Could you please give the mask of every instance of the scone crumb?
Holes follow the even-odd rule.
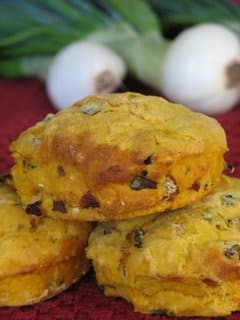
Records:
[[[167,201],[172,200],[174,196],[179,192],[178,187],[173,177],[167,176],[164,185],[164,186],[166,190],[163,199]]]

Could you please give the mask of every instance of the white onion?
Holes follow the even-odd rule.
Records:
[[[185,30],[175,39],[169,49],[163,62],[163,67],[160,86],[163,94],[169,99],[175,102],[181,103],[195,110],[211,114],[224,112],[232,108],[236,103],[240,97],[240,42],[236,35],[221,25],[210,23],[204,23]]]
[[[50,99],[54,106],[58,109],[64,108],[72,104],[83,97],[94,94],[112,92],[121,84],[126,73],[126,66],[122,59],[114,52],[103,45],[87,41],[79,41],[71,44],[61,50],[56,56],[50,66],[46,80],[47,92]]]

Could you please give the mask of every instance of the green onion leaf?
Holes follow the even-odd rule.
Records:
[[[231,29],[240,35],[240,6],[237,4],[229,0],[203,0],[199,1],[185,0],[173,0],[169,1],[161,0],[149,0],[152,7],[158,15],[164,29],[169,30],[178,27],[184,28],[194,24],[209,22],[219,23]]]
[[[116,0],[105,0],[107,4],[115,10],[125,19],[127,23],[131,24],[134,27],[140,32],[144,33],[153,32],[158,32],[160,28],[160,25],[157,17],[150,7],[146,1],[140,0],[120,0],[122,1]]]

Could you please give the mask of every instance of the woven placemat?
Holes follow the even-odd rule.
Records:
[[[56,297],[44,302],[29,307],[9,308],[4,307],[0,308],[0,319],[21,320],[73,320],[77,319],[84,320],[147,320],[174,319],[174,317],[156,316],[144,315],[139,313],[135,313],[131,305],[122,299],[108,298],[103,295],[97,287],[94,275],[91,270],[84,278],[65,292]],[[0,95],[1,99],[0,110],[0,172],[5,172],[10,170],[12,162],[8,148],[10,142],[17,137],[20,132],[42,119],[49,113],[54,113],[56,112],[48,100],[44,86],[40,81],[34,80],[22,80],[14,81],[0,80]],[[226,160],[235,166],[235,171],[232,175],[240,177],[240,105],[226,114],[220,115],[216,117],[225,129],[227,135],[229,150],[226,156]],[[152,93],[147,88],[143,88],[138,84],[131,85],[131,81],[127,86],[128,90],[137,90],[144,93]],[[240,313],[236,313],[226,318],[229,320],[235,320],[240,319]],[[196,319],[207,319],[205,318],[193,318]]]

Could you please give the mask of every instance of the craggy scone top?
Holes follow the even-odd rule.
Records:
[[[48,117],[23,133],[10,147],[16,163],[12,171],[13,178],[20,196],[25,206],[37,207],[44,214],[49,214],[53,217],[67,219],[95,220],[123,219],[129,217],[145,215],[157,211],[161,212],[165,210],[178,208],[202,197],[216,186],[224,166],[223,155],[227,149],[224,131],[215,119],[191,111],[183,106],[170,103],[159,97],[149,96],[133,93],[124,93],[120,94],[107,94],[85,98],[72,106],[56,114]]]

